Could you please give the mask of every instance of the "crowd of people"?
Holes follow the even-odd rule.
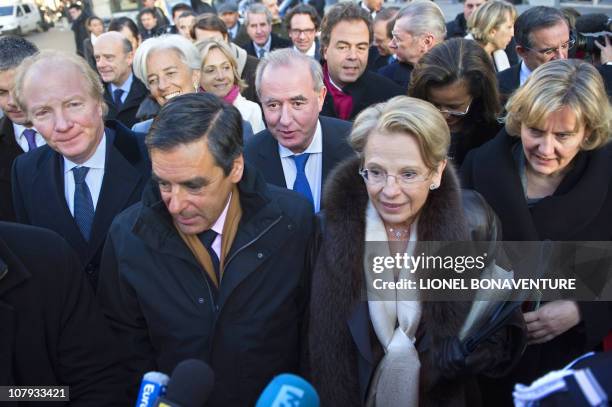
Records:
[[[575,30],[564,11],[539,5],[520,14],[505,0],[465,0],[463,13],[451,20],[433,1],[421,0],[386,9],[382,1],[342,2],[327,7],[319,0],[206,3],[175,5],[168,15],[151,0],[145,0],[135,22],[126,16],[105,23],[75,5],[70,7],[77,53],[41,50],[23,37],[0,37],[0,241],[0,361],[0,385],[70,385],[71,406],[133,406],[143,374],[152,370],[169,374],[183,360],[194,358],[208,362],[216,379],[207,406],[251,406],[275,375],[292,371],[313,383],[323,406],[446,406],[511,405],[514,384],[531,382],[588,351],[597,351],[612,328],[612,307],[607,303],[567,299],[525,304],[511,311],[491,334],[467,353],[459,342],[475,302],[400,298],[399,288],[391,300],[379,301],[368,288],[368,264],[375,241],[385,254],[415,253],[421,243],[433,241],[612,241],[612,163],[611,146],[612,45],[607,37],[589,61],[575,58]]]

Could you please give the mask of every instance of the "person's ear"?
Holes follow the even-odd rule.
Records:
[[[241,154],[234,160],[233,164],[232,169],[229,175],[230,181],[233,183],[238,183],[242,178],[244,170],[244,158],[242,154]]]

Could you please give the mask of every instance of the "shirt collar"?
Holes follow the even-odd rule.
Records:
[[[306,153],[313,154],[322,153],[322,132],[320,122],[318,119],[315,132],[312,140],[310,144],[306,150],[301,154]],[[282,158],[286,158],[295,155],[293,152],[279,143],[279,153]]]
[[[76,167],[82,166],[95,169],[100,169],[104,170],[105,166],[106,150],[106,136],[104,133],[101,140],[94,153],[87,161],[82,164],[78,164],[71,161],[65,157],[63,157],[64,161],[64,173],[67,173]]]
[[[14,134],[18,137],[16,138],[20,139],[25,136],[23,136],[23,131],[28,128],[24,126],[13,122],[13,126]],[[34,127],[32,127],[30,128],[36,131],[36,132],[40,134]]]
[[[521,61],[521,64],[519,78],[520,85],[522,85],[527,79],[531,74],[532,72],[529,68],[525,63],[524,61]]]
[[[222,235],[224,225],[228,211],[230,202],[232,198],[232,194],[230,191],[230,195],[228,200],[223,211],[214,224],[211,228],[211,229],[219,235]]]
[[[111,89],[111,93],[112,93],[117,89],[122,89],[126,95],[127,94],[128,94],[130,90],[133,80],[133,73],[130,73],[130,74],[126,80],[122,85],[118,87],[111,83],[110,85]]]
[[[254,42],[253,43],[254,46],[257,53],[258,54],[259,54],[259,50],[263,48],[264,49],[268,52],[270,51],[271,45],[272,34],[271,32],[266,43],[262,46],[261,47]]]

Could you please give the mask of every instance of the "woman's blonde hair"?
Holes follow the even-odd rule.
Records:
[[[506,128],[509,134],[519,137],[522,124],[528,127],[536,127],[542,124],[549,114],[565,107],[571,108],[576,117],[576,126],[584,125],[591,135],[584,139],[581,146],[582,150],[592,150],[602,146],[609,141],[612,122],[612,112],[601,76],[591,64],[578,60],[571,60],[554,60],[542,65],[533,72],[523,86],[516,91],[507,104]]]
[[[372,133],[392,134],[397,133],[413,136],[417,141],[425,166],[434,171],[440,163],[446,159],[450,142],[450,133],[446,121],[440,112],[431,103],[418,99],[405,96],[397,96],[384,103],[374,105],[361,112],[357,117],[353,125],[350,140],[353,149],[362,156],[369,137]]]
[[[247,86],[246,82],[242,80],[238,72],[237,61],[228,45],[224,42],[212,38],[200,41],[195,44],[201,57],[201,61],[200,72],[204,68],[206,59],[210,51],[217,48],[228,60],[232,68],[234,79],[234,84],[238,86],[241,93]]]
[[[492,42],[491,31],[499,28],[505,22],[509,13],[512,22],[516,19],[517,13],[516,8],[511,4],[502,0],[489,0],[475,11],[470,17],[467,22],[468,30],[476,41],[483,45]]]

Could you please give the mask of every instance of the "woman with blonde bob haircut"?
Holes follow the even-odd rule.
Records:
[[[612,239],[612,151],[609,143],[612,117],[602,78],[591,64],[577,60],[554,60],[537,68],[522,87],[508,101],[506,127],[494,140],[469,153],[461,170],[464,186],[480,192],[501,219],[504,241],[536,241],[546,239],[556,241],[608,241]],[[560,369],[576,357],[596,348],[608,332],[612,318],[608,303],[556,300],[524,313],[527,329],[528,346],[524,356],[511,375],[496,383],[488,383],[486,387],[496,394],[508,394],[509,401],[513,383],[530,383],[547,372]],[[597,273],[597,266],[589,264],[588,274]],[[575,273],[584,276],[577,263]],[[602,271],[612,266],[601,263]]]
[[[503,374],[520,354],[524,344],[523,324],[518,313],[469,356],[458,362],[449,357],[448,349],[456,345],[471,304],[467,302],[439,302],[400,298],[400,290],[372,291],[370,258],[374,257],[416,253],[418,242],[483,240],[495,241],[497,232],[494,214],[481,197],[472,191],[462,191],[452,165],[446,165],[450,136],[445,119],[432,104],[418,99],[401,96],[363,110],[355,120],[350,140],[358,156],[339,165],[328,178],[323,197],[324,219],[312,281],[308,343],[312,381],[324,406],[368,406],[469,405],[479,397],[475,381],[476,374]]]
[[[480,44],[491,58],[497,73],[510,67],[508,57],[504,51],[514,36],[514,22],[517,16],[516,8],[511,4],[502,0],[490,0],[478,8],[470,17],[467,22],[468,30],[469,34],[465,37],[474,40]]]
[[[225,42],[214,39],[209,39],[197,43],[196,46],[201,55],[202,61],[200,69],[200,74],[199,91],[209,92],[215,95],[229,103],[234,105],[240,112],[244,120],[250,123],[254,133],[257,133],[265,129],[261,109],[258,105],[242,96],[241,92],[246,88],[246,84],[240,77],[237,66],[237,62],[231,50]]]

